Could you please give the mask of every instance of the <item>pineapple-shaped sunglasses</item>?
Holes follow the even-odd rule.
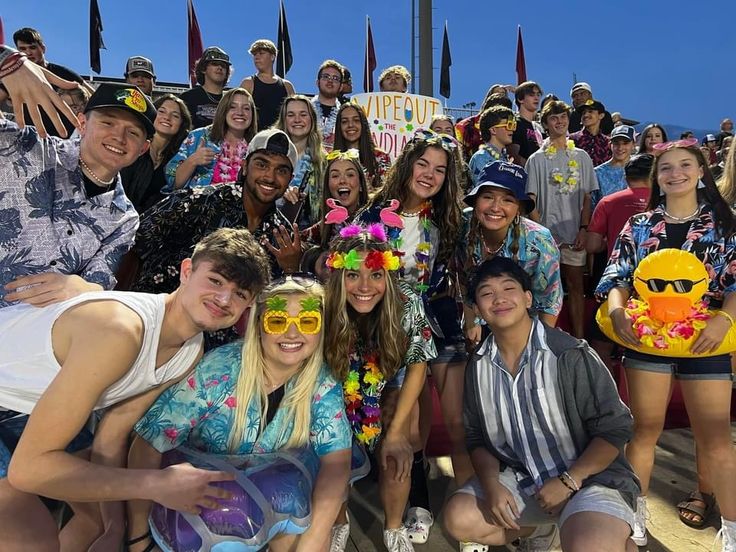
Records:
[[[290,324],[293,322],[296,326],[299,332],[305,335],[312,335],[316,334],[320,331],[322,319],[321,308],[321,300],[316,297],[309,297],[302,299],[299,303],[302,309],[295,317],[290,316],[286,309],[287,307],[287,300],[283,297],[279,295],[274,295],[266,300],[267,309],[263,317],[263,327],[265,332],[269,334],[278,335],[286,333]]]

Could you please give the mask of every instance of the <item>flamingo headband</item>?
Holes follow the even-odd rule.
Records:
[[[389,271],[398,270],[401,265],[399,256],[390,251],[367,250],[367,254],[363,249],[354,248],[345,253],[337,252],[331,252],[326,261],[326,265],[332,269],[358,270],[361,263],[371,270],[377,270],[384,269]],[[339,234],[341,238],[346,239],[362,236],[370,237],[379,242],[388,243],[388,238],[384,226],[378,222],[364,226],[352,224],[342,229]]]

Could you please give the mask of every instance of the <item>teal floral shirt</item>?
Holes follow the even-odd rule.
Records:
[[[202,359],[191,376],[168,389],[161,395],[135,427],[136,432],[160,452],[165,452],[186,443],[189,447],[215,454],[231,454],[228,444],[237,403],[235,389],[242,360],[242,340],[214,349]],[[310,441],[313,450],[320,456],[351,447],[352,433],[344,411],[342,387],[330,376],[325,365],[315,383],[311,412]],[[246,430],[236,454],[267,453],[282,449],[293,430],[293,422],[289,422],[287,430],[282,433],[281,429],[286,423],[284,411],[279,408],[271,423],[259,434],[261,411],[259,401],[255,401],[248,407]],[[290,383],[287,382],[285,401],[290,391]]]

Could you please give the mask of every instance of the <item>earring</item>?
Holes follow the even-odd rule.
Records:
[[[702,189],[706,187],[705,184],[702,179],[699,179],[697,186],[697,189]]]
[[[521,217],[519,213],[517,213],[513,220],[513,223],[518,225],[520,222]]]

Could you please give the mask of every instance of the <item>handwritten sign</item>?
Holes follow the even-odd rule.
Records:
[[[443,113],[440,101],[431,97],[412,94],[389,92],[365,93],[352,96],[351,101],[361,106],[365,112],[370,125],[373,139],[376,146],[388,153],[392,160],[396,159],[415,131],[420,128],[428,128],[434,114]]]

